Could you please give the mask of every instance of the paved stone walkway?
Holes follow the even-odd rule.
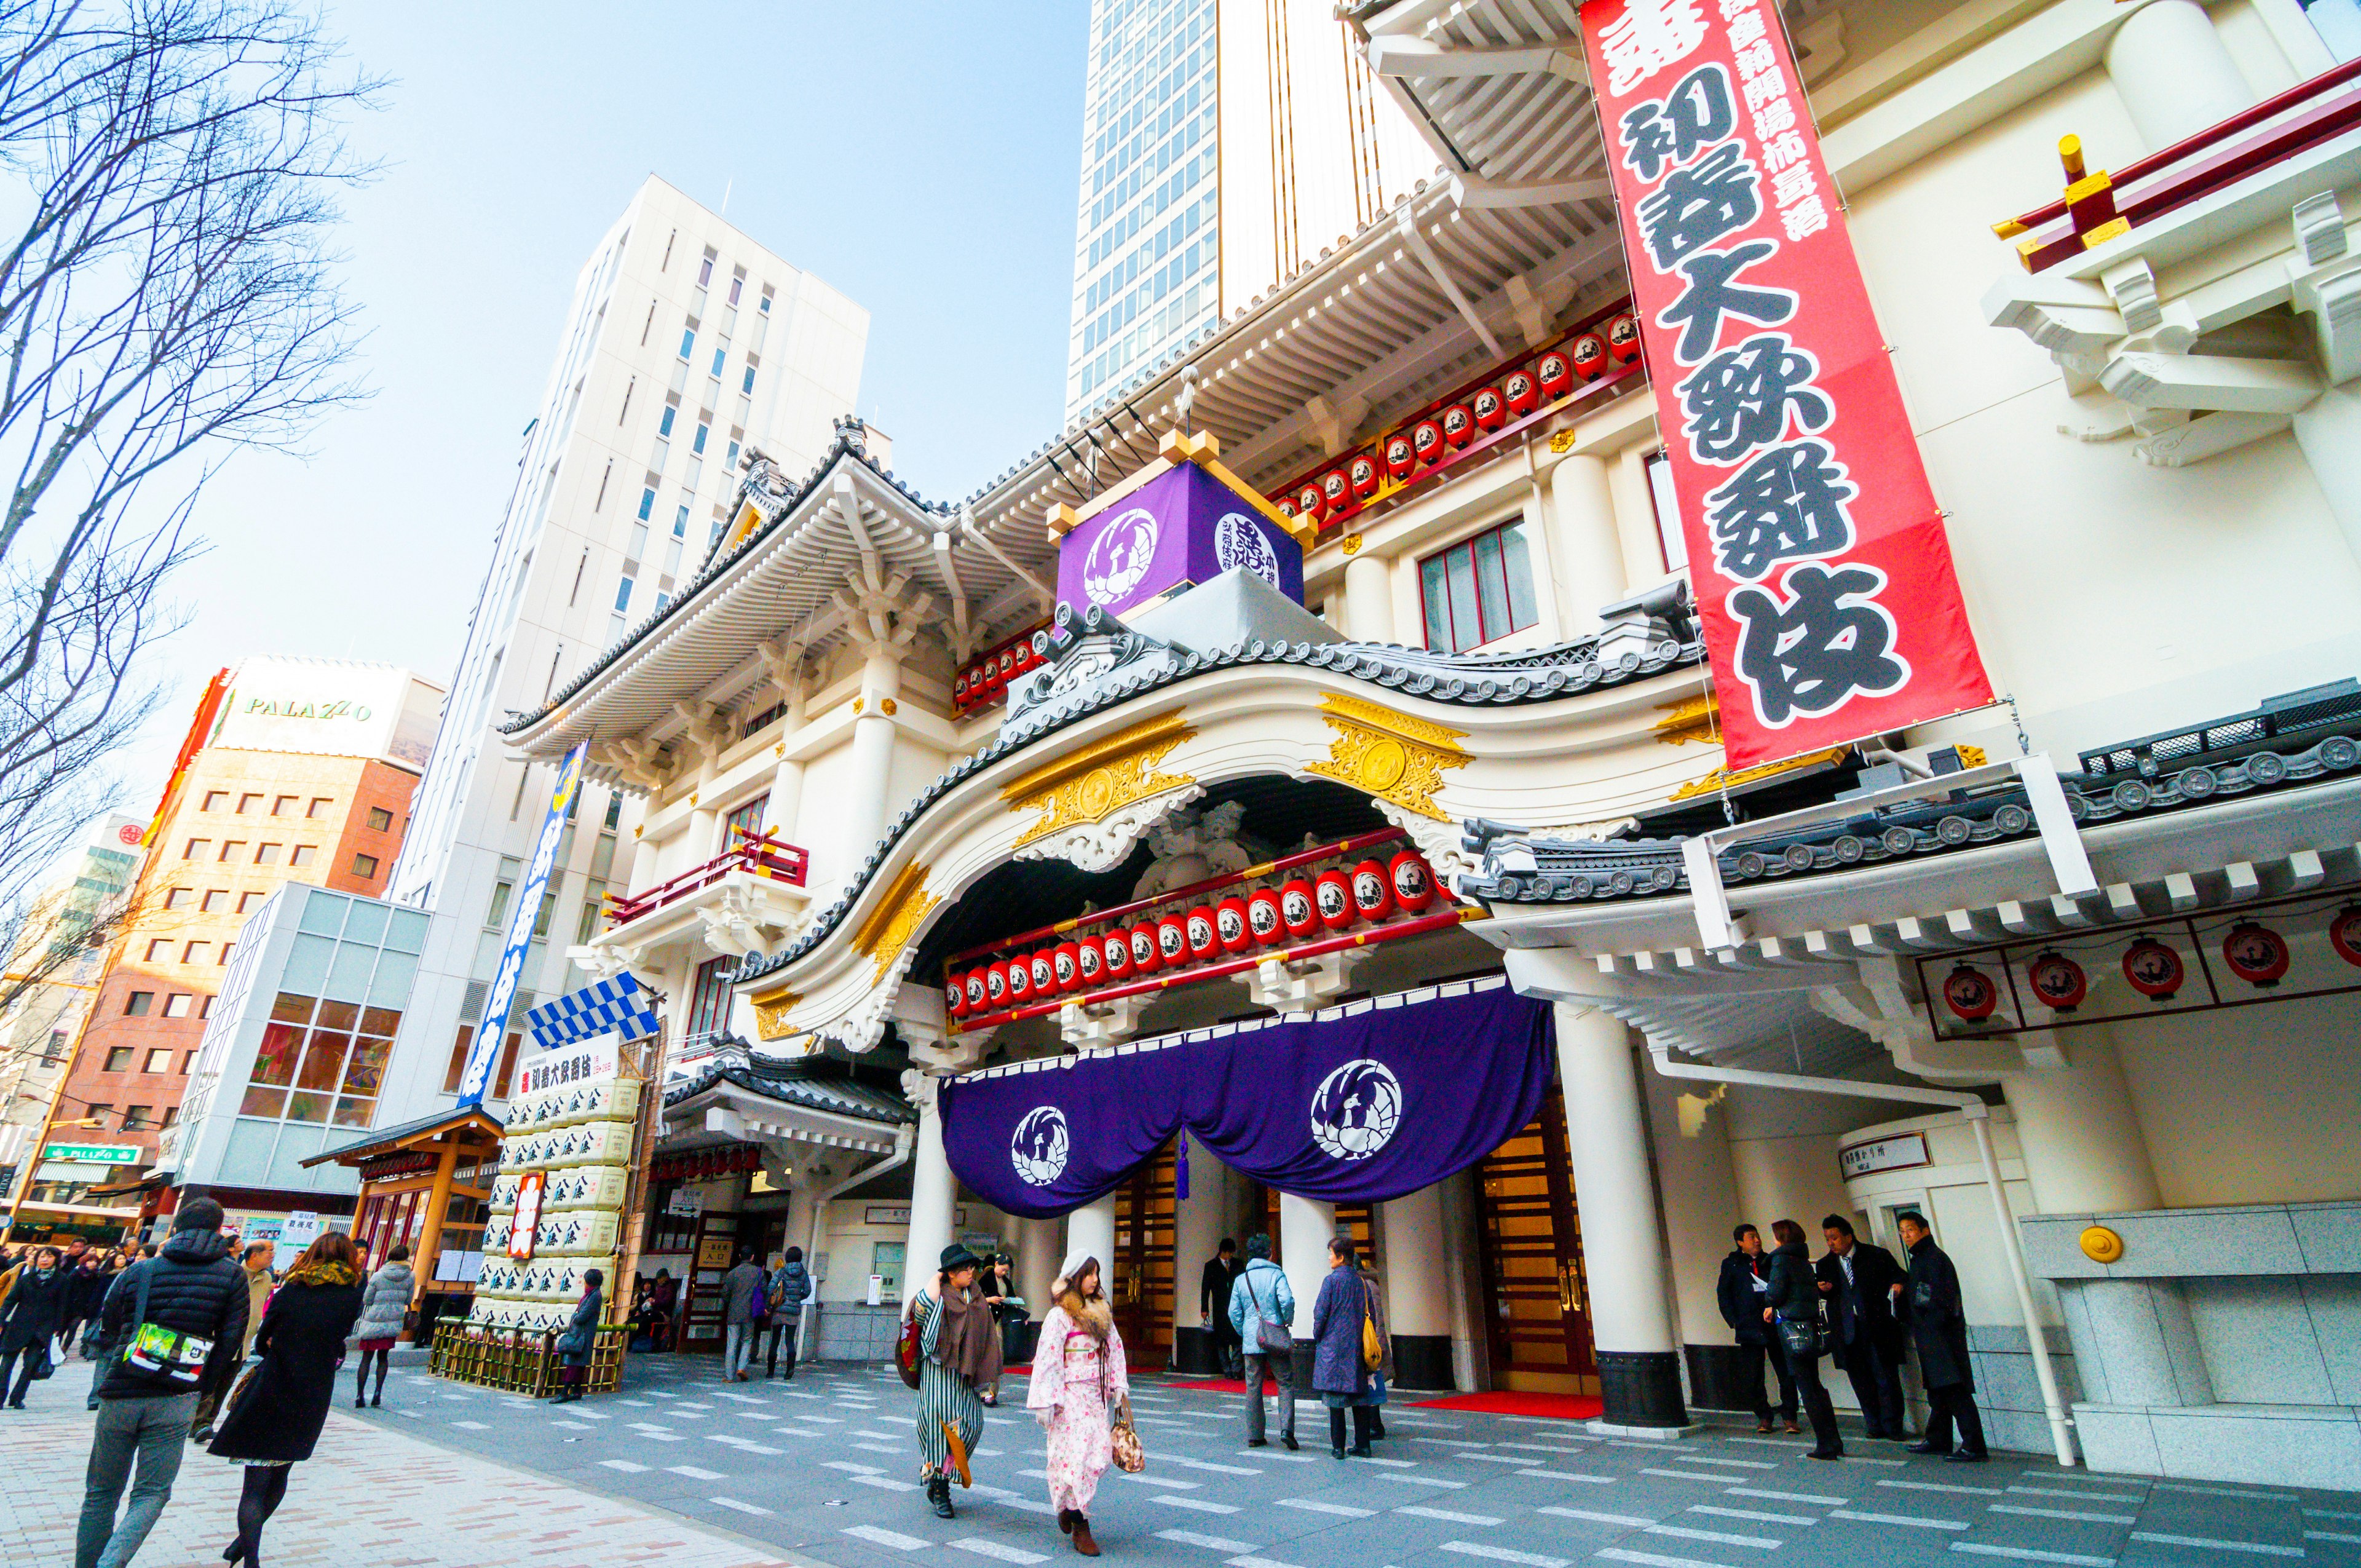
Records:
[[[2018,1454],[1981,1466],[1948,1465],[1855,1439],[1843,1464],[1806,1462],[1800,1441],[1726,1430],[1673,1445],[1595,1438],[1561,1421],[1396,1406],[1377,1461],[1337,1463],[1326,1452],[1323,1412],[1307,1408],[1302,1452],[1242,1447],[1234,1398],[1142,1379],[1135,1401],[1151,1462],[1142,1476],[1108,1475],[1093,1517],[1108,1558],[1162,1568],[1570,1568],[1591,1562],[1687,1568],[1807,1563],[1814,1568],[2025,1563],[2154,1568],[2286,1559],[2361,1568],[2361,1496],[2092,1475]],[[559,1409],[397,1372],[382,1410],[335,1412],[320,1460],[302,1469],[269,1538],[271,1564],[581,1564],[911,1566],[930,1549],[1024,1566],[1066,1556],[1045,1498],[1040,1431],[1014,1404],[993,1414],[956,1520],[934,1519],[917,1486],[910,1397],[887,1369],[808,1366],[792,1382],[723,1383],[710,1358],[635,1358],[624,1390]],[[49,1568],[67,1563],[88,1429],[71,1369],[38,1392],[33,1415],[0,1417],[0,1565]],[[141,1568],[192,1568],[218,1562],[237,1481],[230,1468],[195,1453]]]

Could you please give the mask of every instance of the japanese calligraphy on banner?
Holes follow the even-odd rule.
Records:
[[[1991,702],[1993,696],[1961,604],[1947,541],[1773,0],[1586,0],[1581,16],[1638,308],[1721,710],[1728,765],[1731,771],[1843,743]]]

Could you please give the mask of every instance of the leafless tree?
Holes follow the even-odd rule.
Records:
[[[349,151],[341,126],[378,85],[348,66],[312,14],[273,0],[0,0],[0,466],[13,485],[0,518],[0,905],[15,904],[77,828],[115,801],[110,757],[153,708],[159,690],[142,650],[179,623],[167,580],[198,546],[189,518],[206,477],[240,447],[296,450],[318,416],[361,395],[349,369],[357,337],[331,248],[342,188],[369,172]]]

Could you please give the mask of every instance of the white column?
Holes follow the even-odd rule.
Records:
[[[913,1071],[905,1074],[904,1083],[919,1113],[914,1156],[910,1218],[906,1236],[903,1294],[906,1301],[923,1287],[932,1287],[941,1253],[952,1241],[956,1183],[945,1152],[938,1094],[939,1079]]]
[[[861,715],[853,721],[847,813],[840,851],[844,874],[849,876],[876,845],[892,813],[891,773],[898,726],[884,711],[885,703],[898,701],[900,666],[892,651],[872,651],[863,666]]]
[[[1391,644],[1400,641],[1395,628],[1390,566],[1385,558],[1365,551],[1347,560],[1345,574],[1346,620],[1350,636],[1356,641]]]
[[[1453,1306],[1449,1275],[1453,1263],[1444,1218],[1443,1190],[1439,1183],[1380,1205],[1387,1328],[1394,1343],[1398,1380],[1404,1387],[1444,1388],[1456,1387],[1452,1354]]]
[[[1657,582],[1665,576],[1664,554],[1647,473],[1646,458],[1652,447],[1644,444],[1625,450],[1618,455],[1609,475],[1616,531],[1628,589]]]
[[[2294,416],[2293,433],[2356,559],[2361,561],[2361,379],[2325,389],[2320,397]]]
[[[1334,1204],[1282,1193],[1279,1200],[1279,1250],[1282,1266],[1297,1305],[1291,1333],[1298,1342],[1311,1339],[1313,1305],[1330,1266],[1326,1246],[1335,1234]],[[1299,1385],[1308,1387],[1308,1376],[1299,1371]]]
[[[2069,1031],[2070,1064],[2062,1069],[2009,1074],[2003,1079],[2004,1091],[2013,1113],[2029,1184],[2041,1213],[2140,1212],[2163,1207],[2149,1152],[2134,1110],[2117,1054],[2103,1025]]]
[[[1625,1024],[1602,1011],[1561,1002],[1554,1006],[1559,1061],[1586,1273],[1592,1283],[1589,1304],[1605,1402],[1605,1425],[1660,1429],[1686,1425],[1657,1209],[1637,1075]]]
[[[2104,65],[2148,151],[2158,151],[2257,102],[2237,69],[2211,18],[2194,0],[2153,0],[2127,16],[2109,42]]]
[[[1029,1315],[1037,1321],[1045,1314],[1049,1304],[1049,1289],[1063,1256],[1063,1221],[1053,1219],[1021,1219],[1018,1224],[1016,1275],[1019,1289],[1027,1302]]]
[[[1193,1144],[1188,1152],[1190,1196],[1176,1201],[1173,1321],[1175,1329],[1206,1327],[1200,1290],[1202,1270],[1206,1261],[1215,1256],[1226,1220],[1224,1170],[1202,1146]]]
[[[1112,1296],[1115,1287],[1115,1192],[1110,1191],[1092,1202],[1071,1212],[1066,1217],[1066,1255],[1084,1255],[1097,1259],[1101,1266],[1103,1288]]]
[[[1549,476],[1546,495],[1547,543],[1563,635],[1571,639],[1597,630],[1599,608],[1626,597],[1627,575],[1607,464],[1596,456],[1578,454],[1564,457]]]

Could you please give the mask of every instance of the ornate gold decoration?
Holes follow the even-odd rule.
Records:
[[[1702,693],[1658,707],[1665,716],[1653,726],[1656,740],[1664,744],[1685,744],[1692,742],[1718,742],[1719,736],[1718,702],[1711,693]]]
[[[880,708],[882,714],[888,717],[894,716],[898,710],[896,699],[891,696],[881,698]]]
[[[863,711],[865,698],[857,696],[852,701],[851,706],[852,711],[858,714]]]
[[[1570,451],[1576,444],[1575,433],[1569,429],[1553,433],[1548,439],[1548,447],[1553,454],[1561,455]]]
[[[783,740],[774,744],[774,750],[775,757],[784,757],[786,747]]]
[[[766,1041],[779,1040],[794,1032],[787,1024],[787,1014],[803,999],[800,993],[783,989],[752,997],[755,1013],[758,1036]]]
[[[1099,822],[1115,811],[1145,798],[1195,783],[1191,776],[1160,772],[1158,765],[1170,751],[1197,733],[1180,713],[1173,713],[1136,726],[1053,762],[1004,786],[1002,794],[1013,811],[1038,810],[1044,814],[1016,841],[1018,848],[1075,824]]]
[[[1362,546],[1363,541],[1362,536],[1357,532],[1344,535],[1340,542],[1343,554],[1348,557],[1357,554]]]
[[[924,890],[929,867],[915,861],[897,875],[876,907],[853,935],[852,947],[873,960],[876,967],[872,984],[881,979],[928,915],[942,900]]]
[[[2119,1234],[2103,1225],[2093,1224],[2082,1231],[2079,1238],[2081,1248],[2088,1258],[2106,1266],[2119,1261],[2125,1255],[2126,1245]]]
[[[635,826],[633,836],[636,840],[642,838],[644,829],[642,825]]]
[[[1322,718],[1335,732],[1327,760],[1308,763],[1305,771],[1334,778],[1406,809],[1440,820],[1450,819],[1434,806],[1433,798],[1444,771],[1465,766],[1472,758],[1457,742],[1468,733],[1400,713],[1356,697],[1333,693],[1323,695]]]
[[[1846,749],[1839,747],[1778,762],[1762,764],[1732,773],[1719,768],[1675,790],[1667,799],[1679,801],[1719,793],[1725,787],[1734,787],[1814,765],[1841,760]]]

